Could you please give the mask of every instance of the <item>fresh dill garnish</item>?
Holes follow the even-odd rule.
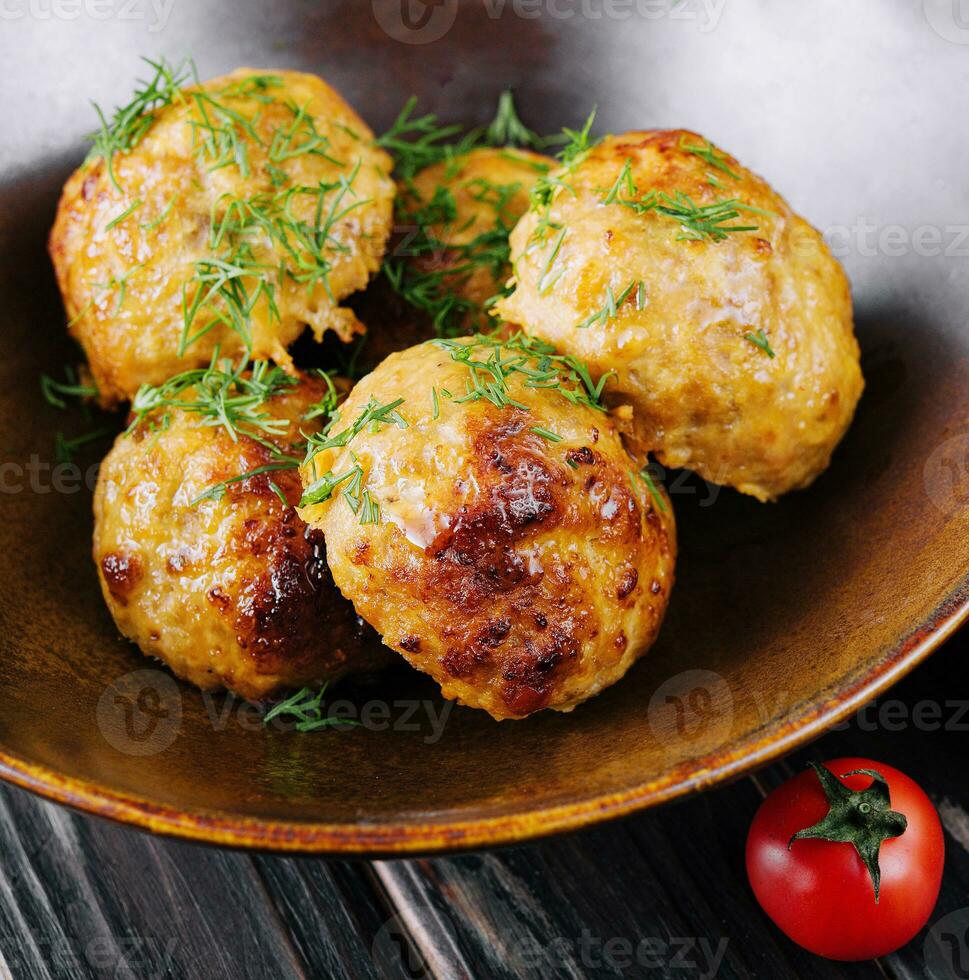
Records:
[[[621,171],[611,188],[602,200],[602,204],[610,204],[616,201],[621,190],[625,188],[626,194],[630,197],[636,196],[636,188],[632,176],[631,166],[633,161],[627,158]]]
[[[394,159],[395,174],[402,182],[413,178],[417,172],[427,166],[453,157],[471,149],[478,142],[479,132],[473,131],[457,141],[453,139],[463,132],[463,127],[456,124],[440,125],[436,115],[431,113],[420,116],[413,116],[418,102],[416,96],[410,97],[388,131],[376,139],[376,144],[389,152]]]
[[[580,330],[595,325],[604,325],[607,321],[616,317],[619,309],[637,285],[637,281],[633,281],[621,291],[618,297],[614,296],[611,285],[606,286],[606,302],[601,308],[576,325]],[[642,285],[640,280],[639,285]]]
[[[111,230],[129,216],[143,204],[142,199],[136,199],[133,203],[114,218],[105,226],[105,230]]]
[[[265,409],[266,403],[273,397],[294,387],[298,381],[280,368],[265,361],[255,361],[247,371],[248,364],[237,365],[226,359],[220,359],[216,350],[208,367],[184,371],[158,386],[142,385],[136,393],[131,406],[132,418],[127,431],[132,433],[149,415],[175,408],[198,415],[205,425],[222,427],[235,442],[241,436],[248,436],[271,448],[264,440],[283,435],[289,430],[289,421],[271,416]]]
[[[215,254],[195,261],[193,278],[184,284],[182,299],[183,322],[179,343],[179,355],[215,327],[223,326],[238,334],[247,349],[252,349],[251,319],[257,303],[264,299],[270,321],[281,319],[275,299],[281,278],[286,276],[310,289],[320,282],[330,299],[334,298],[329,283],[333,255],[345,252],[348,248],[334,235],[338,225],[350,212],[369,202],[356,196],[353,185],[360,168],[359,160],[349,175],[340,174],[336,180],[311,186],[297,185],[275,193],[259,194],[245,199],[225,196],[216,202],[210,220],[210,247]],[[269,262],[262,256],[267,242],[281,250],[284,256],[280,262]],[[313,213],[309,221],[295,214],[295,201],[306,199]],[[195,322],[203,313],[206,317],[199,327]]]
[[[207,500],[219,501],[223,498],[229,487],[267,473],[296,469],[299,465],[299,460],[295,458],[281,458],[280,460],[261,465],[236,476],[220,482],[209,487],[190,502],[189,506],[196,506],[200,503]],[[288,505],[288,502],[277,486],[273,482],[269,481],[271,489],[280,498],[284,505]]]
[[[340,395],[332,380],[331,373],[321,369],[317,369],[315,374],[325,382],[327,389],[323,397],[307,408],[303,415],[303,421],[310,421],[324,416],[329,422],[337,410],[340,400]]]
[[[383,274],[397,294],[411,306],[427,315],[439,336],[453,336],[467,331],[467,322],[482,327],[483,309],[457,291],[478,269],[485,269],[496,283],[506,279],[509,260],[508,236],[514,224],[514,216],[507,213],[509,201],[521,188],[520,183],[498,184],[479,177],[465,184],[471,196],[490,207],[494,213],[494,221],[467,242],[453,242],[454,235],[472,227],[468,224],[454,228],[458,207],[451,189],[442,185],[436,187],[430,200],[410,207],[406,201],[398,205],[398,228],[407,230],[408,234],[383,264]]]
[[[190,93],[198,117],[189,120],[196,149],[200,157],[208,162],[208,170],[213,171],[235,164],[243,178],[249,178],[250,172],[247,139],[260,146],[264,145],[253,120],[221,101],[208,91],[199,89]]]
[[[646,308],[647,298],[645,283],[641,280],[637,284],[636,303],[636,307],[637,311],[641,311]]]
[[[128,105],[116,109],[110,121],[98,105],[93,105],[101,123],[100,129],[88,137],[94,142],[87,160],[104,157],[109,176],[115,187],[120,190],[114,170],[114,154],[127,152],[137,145],[153,124],[156,112],[181,97],[181,88],[194,73],[194,66],[187,60],[175,68],[164,59],[158,61],[142,58],[154,70],[154,74],[148,81],[141,81]]]
[[[580,130],[575,130],[565,127],[562,131],[562,140],[564,144],[557,154],[560,165],[559,169],[540,175],[530,194],[530,210],[539,216],[530,239],[529,249],[542,244],[550,231],[557,231],[562,227],[550,219],[550,214],[553,197],[558,190],[572,190],[567,180],[598,142],[590,136],[596,113],[594,108]]]
[[[756,333],[747,333],[743,336],[746,340],[763,351],[773,360],[776,356],[776,352],[772,349],[767,336],[763,329],[759,329]]]
[[[299,106],[288,100],[286,104],[293,114],[293,122],[286,128],[277,128],[273,134],[267,156],[275,165],[302,155],[309,154],[319,156],[338,166],[345,165],[330,155],[331,142],[329,138],[319,132],[312,116],[308,114],[306,105]]]
[[[529,431],[549,441],[554,443],[562,441],[563,437],[552,431],[544,427],[538,426],[533,426]]]
[[[101,291],[105,295],[117,291],[117,298],[112,315],[117,315],[123,306],[127,293],[128,281],[143,267],[145,263],[138,263],[125,271],[121,276],[111,276],[107,282],[99,283],[92,283],[93,288]],[[93,300],[68,323],[69,328],[90,310],[95,301]]]
[[[580,404],[604,412],[601,396],[606,382],[614,372],[608,372],[594,383],[587,364],[571,356],[557,354],[555,348],[535,338],[518,333],[506,339],[479,334],[467,340],[437,339],[429,342],[447,350],[453,360],[466,366],[469,372],[465,394],[452,399],[457,404],[485,399],[500,408],[511,407],[527,410],[526,406],[511,395],[508,382],[513,376],[522,382],[523,387],[554,391],[573,405]]]
[[[360,724],[354,720],[324,715],[323,710],[323,700],[328,684],[324,683],[316,694],[310,687],[305,687],[288,698],[275,705],[264,717],[263,723],[267,724],[278,717],[295,720],[295,731],[302,733],[313,731],[328,727],[353,726]]]
[[[647,463],[637,472],[630,470],[630,475],[634,491],[636,490],[636,481],[637,477],[644,483],[650,496],[659,512],[665,513],[667,509],[666,503],[662,495],[657,488],[649,468],[650,463]]]
[[[494,120],[487,128],[465,131],[458,125],[440,125],[434,114],[415,116],[416,99],[410,98],[390,130],[376,141],[395,158],[395,174],[404,192],[397,197],[396,218],[397,229],[405,233],[401,243],[384,261],[383,273],[393,290],[409,305],[428,316],[438,336],[454,336],[485,325],[490,320],[485,311],[509,290],[500,284],[498,293],[482,305],[461,294],[461,286],[479,269],[486,269],[496,283],[503,284],[508,277],[509,255],[508,237],[519,215],[509,212],[510,201],[522,190],[520,181],[500,184],[478,176],[463,185],[472,198],[490,207],[495,217],[489,224],[478,217],[483,229],[469,241],[457,243],[452,240],[470,225],[455,227],[457,208],[452,191],[443,183],[435,188],[429,200],[421,200],[413,181],[418,172],[433,164],[444,163],[443,182],[453,180],[459,173],[462,157],[476,148],[521,145],[539,147],[546,141],[525,127],[518,116],[510,91],[501,95]],[[505,150],[507,156],[544,175],[548,166]]]
[[[74,455],[81,447],[108,435],[113,431],[107,426],[69,438],[65,437],[61,432],[56,433],[54,452],[56,462],[62,464],[70,464],[74,462]]]
[[[398,410],[405,400],[400,398],[381,405],[372,395],[367,405],[354,422],[336,434],[331,434],[340,417],[334,416],[321,433],[312,435],[308,438],[305,463],[312,466],[313,480],[303,493],[299,506],[304,507],[322,503],[330,499],[338,488],[347,483],[342,495],[361,524],[380,523],[380,511],[378,503],[368,490],[363,488],[364,470],[352,453],[353,465],[343,473],[336,473],[331,469],[321,475],[317,475],[314,460],[317,455],[325,450],[348,447],[355,437],[366,428],[375,431],[382,425],[392,424],[402,429],[409,425]]]
[[[679,145],[681,149],[698,157],[735,180],[739,181],[741,177],[732,170],[726,162],[727,155],[719,152],[709,140],[705,146],[687,143],[685,136],[681,136]]]
[[[721,200],[708,205],[698,205],[687,195],[679,191],[674,192],[673,196],[653,190],[642,196],[625,198],[615,197],[612,203],[625,207],[640,215],[654,212],[672,219],[681,227],[677,240],[707,241],[715,243],[725,240],[731,233],[750,232],[758,230],[758,225],[737,225],[728,223],[740,217],[741,212],[768,213],[732,198]]]
[[[177,198],[177,194],[173,194],[160,214],[152,221],[139,224],[139,228],[143,231],[152,231],[163,223],[171,213]]]
[[[92,383],[86,384],[81,382],[75,369],[68,364],[65,368],[65,382],[58,381],[45,373],[41,375],[40,384],[42,394],[46,402],[54,407],[64,410],[68,407],[65,398],[75,398],[81,400],[82,404],[87,400],[97,398],[99,393],[97,387]]]
[[[542,268],[537,281],[537,287],[539,295],[541,295],[548,291],[558,280],[561,276],[562,272],[553,278],[549,279],[549,274],[558,256],[567,233],[568,228],[562,228],[553,243],[551,251]]]
[[[486,131],[487,142],[494,146],[518,146],[540,148],[546,145],[546,140],[523,124],[517,112],[512,91],[507,89],[500,93],[496,114]]]
[[[376,524],[380,524],[380,509],[378,503],[369,490],[364,490],[362,494],[358,513],[360,525]]]

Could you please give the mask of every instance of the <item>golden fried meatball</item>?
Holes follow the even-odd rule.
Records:
[[[500,315],[563,350],[588,360],[595,375],[615,370],[614,396],[633,407],[637,449],[654,452],[667,466],[692,468],[705,477],[766,501],[812,482],[827,466],[832,452],[848,427],[863,387],[848,281],[816,230],[799,217],[768,184],[692,132],[636,132],[608,138],[555,173],[537,205],[519,223],[511,237],[516,287],[497,307]]]
[[[142,115],[146,131],[130,150],[92,156],[66,183],[50,239],[50,250],[73,334],[83,346],[105,404],[132,397],[141,384],[159,384],[176,372],[208,363],[217,344],[225,356],[250,348],[252,356],[290,365],[286,348],[309,324],[318,338],[330,328],[346,340],[362,327],[338,301],[362,287],[379,267],[392,224],[391,158],[373,143],[373,134],[334,89],[315,76],[293,72],[262,73],[241,69],[194,88],[167,88],[167,103]]]
[[[198,404],[211,403],[228,374],[211,376],[206,389],[186,388],[168,403],[149,413],[117,441],[101,467],[95,494],[94,554],[104,597],[120,631],[149,655],[165,661],[177,675],[208,691],[225,687],[250,700],[260,700],[285,687],[323,683],[351,671],[368,670],[380,665],[388,653],[334,586],[327,567],[323,535],[306,527],[294,509],[301,493],[299,476],[295,468],[263,470],[281,464],[273,445],[286,453],[299,428],[318,429],[319,422],[302,418],[310,406],[327,394],[323,380],[307,378],[295,386],[278,370],[272,374],[281,389],[260,407],[246,411],[239,401],[257,388],[228,385],[229,411],[264,416],[258,428],[241,421],[239,428],[256,436],[232,435],[209,413],[197,411]],[[266,416],[282,421],[270,425]]]
[[[399,235],[396,260],[389,264],[394,283],[405,298],[431,316],[439,333],[450,334],[489,325],[486,303],[500,293],[509,276],[508,235],[529,204],[529,195],[537,180],[554,166],[553,159],[522,149],[482,147],[424,168],[411,180],[402,183],[398,193],[396,222]]]
[[[574,362],[549,356],[542,345],[518,335],[503,342],[482,337],[432,341],[391,356],[357,384],[341,409],[341,419],[302,470],[305,492],[300,513],[312,528],[324,531],[333,580],[390,646],[439,683],[445,696],[488,711],[496,718],[521,718],[545,707],[567,711],[619,679],[655,640],[673,581],[675,534],[669,503],[631,471],[632,464],[608,415],[595,407],[596,390],[582,382]]]

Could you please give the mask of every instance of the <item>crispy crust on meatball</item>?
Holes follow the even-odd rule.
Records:
[[[863,387],[847,277],[817,231],[795,213],[767,183],[694,133],[662,130],[607,137],[573,165],[557,172],[547,212],[538,207],[523,218],[510,237],[516,287],[497,307],[499,314],[540,338],[589,361],[594,372],[617,371],[613,400],[633,406],[636,449],[654,452],[666,466],[693,468],[707,479],[730,485],[763,501],[811,483],[827,466],[832,452],[849,425]],[[756,228],[703,235],[663,206],[687,203],[700,208],[735,199],[745,206],[723,224]],[[609,295],[623,302],[609,315]]]
[[[83,346],[105,405],[132,397],[141,384],[159,384],[176,372],[207,363],[217,345],[224,354],[236,354],[251,339],[252,356],[290,365],[286,349],[309,324],[318,338],[328,329],[347,339],[363,328],[339,300],[364,286],[379,266],[391,228],[394,191],[390,157],[373,143],[373,134],[335,90],[315,76],[290,71],[269,74],[243,69],[183,91],[170,104],[156,110],[149,130],[130,151],[88,160],[66,183],[48,245],[73,334]]]
[[[392,355],[356,386],[341,410],[341,426],[351,426],[377,403],[385,407],[400,398],[399,419],[364,424],[343,447],[324,449],[301,471],[307,493],[301,515],[326,537],[333,580],[359,611],[409,663],[435,678],[445,696],[486,710],[496,718],[521,718],[546,707],[566,711],[618,680],[655,640],[674,580],[675,534],[670,506],[631,474],[631,462],[608,415],[584,404],[572,404],[555,389],[527,386],[535,374],[513,373],[506,378],[508,402],[500,407],[487,398],[465,398],[473,372],[437,341]],[[360,468],[359,483],[349,477],[325,502],[314,502],[314,490],[327,473],[338,475]],[[484,362],[496,348],[482,345],[471,357]],[[522,350],[503,346],[495,357],[516,359]],[[524,358],[526,369],[543,372],[542,361]],[[485,385],[493,376],[487,371],[478,378]]]
[[[276,461],[271,449],[242,434],[235,441],[223,427],[209,424],[197,414],[173,408],[164,423],[158,413],[149,416],[129,434],[121,434],[101,467],[95,494],[94,556],[104,597],[119,630],[145,652],[166,662],[178,676],[207,691],[224,687],[250,700],[263,700],[283,688],[324,683],[350,672],[376,669],[388,656],[373,631],[362,623],[333,584],[326,561],[323,535],[305,526],[294,508],[302,489],[295,469],[260,473],[226,487],[223,498],[193,501],[210,487]],[[308,406],[322,398],[326,387],[317,379],[307,379],[266,402],[268,414],[291,422],[286,432],[271,439],[284,447],[300,427],[314,428],[301,417]]]
[[[399,187],[397,207],[398,252],[407,259],[411,281],[437,275],[442,276],[438,292],[451,294],[458,302],[438,327],[445,332],[455,321],[468,330],[489,325],[485,304],[501,291],[511,272],[507,257],[507,237],[529,204],[529,194],[538,179],[555,165],[553,159],[524,149],[479,147],[453,159],[428,166]]]

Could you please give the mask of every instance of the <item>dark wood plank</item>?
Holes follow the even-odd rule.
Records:
[[[0,799],[0,955],[14,978],[155,977],[203,978],[224,977],[302,977],[306,972],[286,930],[282,928],[249,856],[157,839],[45,803],[19,790],[4,787]]]
[[[292,937],[293,942],[311,977],[348,977],[387,980],[403,980],[421,973],[423,964],[396,912],[368,863],[353,863],[318,859],[257,856],[255,862],[271,898]]]

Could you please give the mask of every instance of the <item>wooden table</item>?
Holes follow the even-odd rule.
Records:
[[[846,725],[786,761],[732,785],[616,824],[531,846],[450,858],[356,863],[238,853],[161,839],[51,805],[13,788],[0,789],[0,975],[18,978],[145,977],[207,978],[370,977],[514,978],[605,977],[912,978],[969,978],[969,784],[966,761],[969,700],[966,665],[969,632],[963,632],[883,699]],[[768,923],[748,890],[742,861],[746,829],[763,794],[805,764],[805,760],[860,754],[896,765],[916,778],[931,794],[946,827],[948,855],[942,895],[931,925],[904,950],[881,961],[851,965],[830,964],[800,951]]]

